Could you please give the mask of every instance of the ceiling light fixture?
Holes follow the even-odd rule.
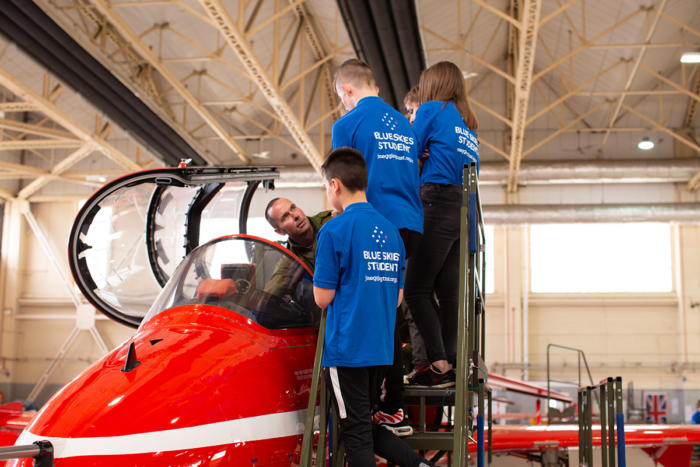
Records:
[[[637,145],[640,150],[649,150],[653,149],[655,145],[653,141],[648,137],[644,137],[639,141]]]
[[[692,64],[695,63],[700,63],[700,52],[686,52],[684,53],[683,53],[680,59],[681,63],[688,63]]]

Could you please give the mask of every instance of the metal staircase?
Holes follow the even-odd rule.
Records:
[[[478,185],[478,177],[476,164],[464,165],[461,214],[458,329],[456,372],[456,387],[444,389],[420,389],[407,386],[404,394],[405,404],[418,406],[418,424],[413,435],[402,439],[415,449],[423,451],[437,451],[435,458],[448,454],[448,463],[457,467],[467,467],[468,457],[468,440],[476,438],[477,467],[483,467],[486,460],[484,439],[486,430],[490,441],[491,427],[490,393],[486,389],[487,373],[485,362],[485,236]],[[322,380],[320,367],[325,331],[325,309],[321,317],[316,355],[313,371],[300,463],[301,467],[313,466],[314,422],[317,405],[320,412],[318,425],[320,429],[317,446],[325,451],[326,434],[331,406],[328,392]],[[339,440],[337,424],[332,422],[331,433],[330,466],[344,466],[343,447]],[[439,407],[440,419],[427,424],[426,415],[429,406]],[[489,420],[485,420],[487,399],[489,407]],[[325,458],[325,453],[315,458]],[[446,424],[440,423],[446,417]]]

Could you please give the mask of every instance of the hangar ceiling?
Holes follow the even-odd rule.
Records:
[[[542,169],[560,183],[599,183],[605,180],[645,183],[675,183],[691,193],[700,187],[697,105],[700,98],[700,65],[680,63],[681,53],[700,50],[700,11],[695,0],[418,0],[405,3],[415,11],[425,64],[450,59],[463,69],[479,124],[482,178],[514,195],[523,184],[543,182]],[[316,170],[330,146],[330,126],[342,114],[331,82],[335,67],[355,54],[371,56],[370,45],[350,39],[358,30],[341,7],[349,2],[321,0],[115,0],[37,0],[33,3],[4,0],[5,5],[20,5],[31,20],[39,16],[29,10],[36,7],[124,86],[123,97],[134,96],[198,158],[209,164],[279,165],[300,172]],[[107,110],[95,108],[88,94],[57,78],[58,71],[31,57],[32,50],[8,33],[0,39],[0,198],[38,200],[83,194],[120,173],[166,164],[187,156],[185,149],[164,152],[133,128],[123,128]],[[388,10],[394,23],[401,22],[401,1],[387,1],[383,14],[369,11],[367,19],[380,30]],[[636,149],[642,137],[657,144],[650,152]],[[386,44],[374,44],[385,58],[395,58]],[[660,160],[669,170],[659,171]]]

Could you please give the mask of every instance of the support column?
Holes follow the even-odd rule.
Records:
[[[504,363],[521,363],[523,357],[522,346],[523,342],[522,335],[523,330],[522,313],[523,282],[522,277],[523,258],[522,253],[523,243],[522,239],[524,227],[508,226],[505,230],[503,254],[505,263],[504,278],[504,328],[503,332],[504,358]],[[522,375],[518,374],[511,376],[519,377]]]
[[[15,338],[16,340],[14,317],[18,311],[20,292],[23,286],[20,272],[21,262],[24,246],[25,227],[21,213],[23,206],[28,204],[28,201],[14,199],[6,202],[4,213],[2,239],[2,260],[0,268],[0,355],[11,360],[5,362],[7,371],[12,375],[15,371],[15,364],[12,360],[16,355]],[[0,381],[9,383],[11,378],[0,372]],[[11,398],[12,394],[5,394],[6,398]]]

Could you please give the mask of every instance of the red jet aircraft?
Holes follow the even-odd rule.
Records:
[[[259,184],[270,189],[279,173],[273,168],[177,168],[145,171],[117,179],[96,192],[78,213],[69,241],[69,260],[75,281],[90,302],[116,321],[138,328],[134,335],[59,390],[26,427],[15,444],[26,445],[43,439],[53,443],[55,467],[68,466],[285,466],[298,465],[316,343],[319,312],[313,300],[311,271],[294,255],[279,244],[247,234],[249,208]],[[575,429],[511,427],[494,429],[494,451],[526,453],[554,446],[566,448],[575,443]],[[626,435],[628,445],[638,441],[647,446],[700,443],[700,430],[654,427],[653,432],[636,438],[631,431]],[[260,214],[272,194],[263,194],[253,205]],[[226,294],[202,286],[206,281],[225,285]],[[31,458],[11,462],[16,466],[31,466]]]

